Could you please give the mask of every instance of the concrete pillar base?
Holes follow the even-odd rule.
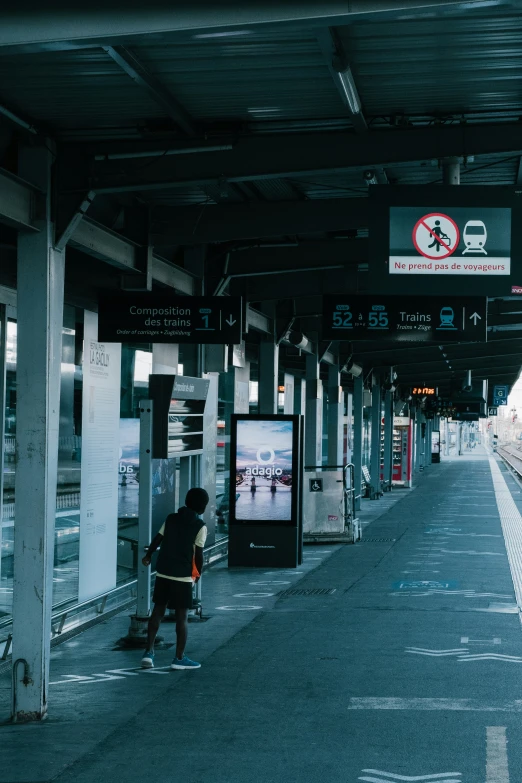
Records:
[[[136,615],[130,615],[130,624],[127,636],[120,641],[128,647],[141,648],[145,648],[147,640],[147,634],[149,617],[140,617]],[[162,643],[165,637],[158,635],[156,638],[156,643]]]

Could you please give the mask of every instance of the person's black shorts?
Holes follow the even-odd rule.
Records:
[[[154,604],[167,605],[169,609],[193,609],[192,590],[192,582],[184,582],[172,580],[161,577],[156,577],[155,585],[152,599]]]

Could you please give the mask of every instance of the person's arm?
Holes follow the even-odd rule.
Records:
[[[164,536],[159,531],[154,538],[149,546],[145,555],[142,559],[142,563],[145,567],[150,565],[152,556],[161,544]]]
[[[201,576],[203,569],[203,547],[197,546],[196,544],[195,549],[194,560],[195,564],[200,576]],[[194,582],[197,582],[200,577],[196,577]]]

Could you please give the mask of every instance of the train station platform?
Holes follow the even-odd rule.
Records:
[[[194,783],[265,783],[335,781],[433,781],[449,783],[511,783],[522,780],[522,632],[519,612],[522,577],[522,489],[497,456],[476,452],[426,468],[414,489],[394,491],[378,501],[365,502],[363,540],[355,545],[306,545],[303,566],[293,570],[213,569],[204,575],[204,612],[209,620],[190,624],[187,654],[203,663],[200,671],[169,671],[173,648],[157,650],[155,671],[139,670],[140,651],[119,650],[117,642],[128,630],[128,617],[120,614],[52,650],[49,719],[40,725],[2,725],[0,783],[78,783],[155,780]],[[0,676],[0,719],[9,715],[10,681],[7,674]],[[161,628],[167,644],[174,643],[174,626],[165,623]]]

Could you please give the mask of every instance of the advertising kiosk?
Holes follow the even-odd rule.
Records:
[[[237,415],[232,415],[231,442],[229,545],[229,566],[272,567],[296,567],[301,562],[302,542],[301,498],[302,452],[302,417],[294,415]]]

